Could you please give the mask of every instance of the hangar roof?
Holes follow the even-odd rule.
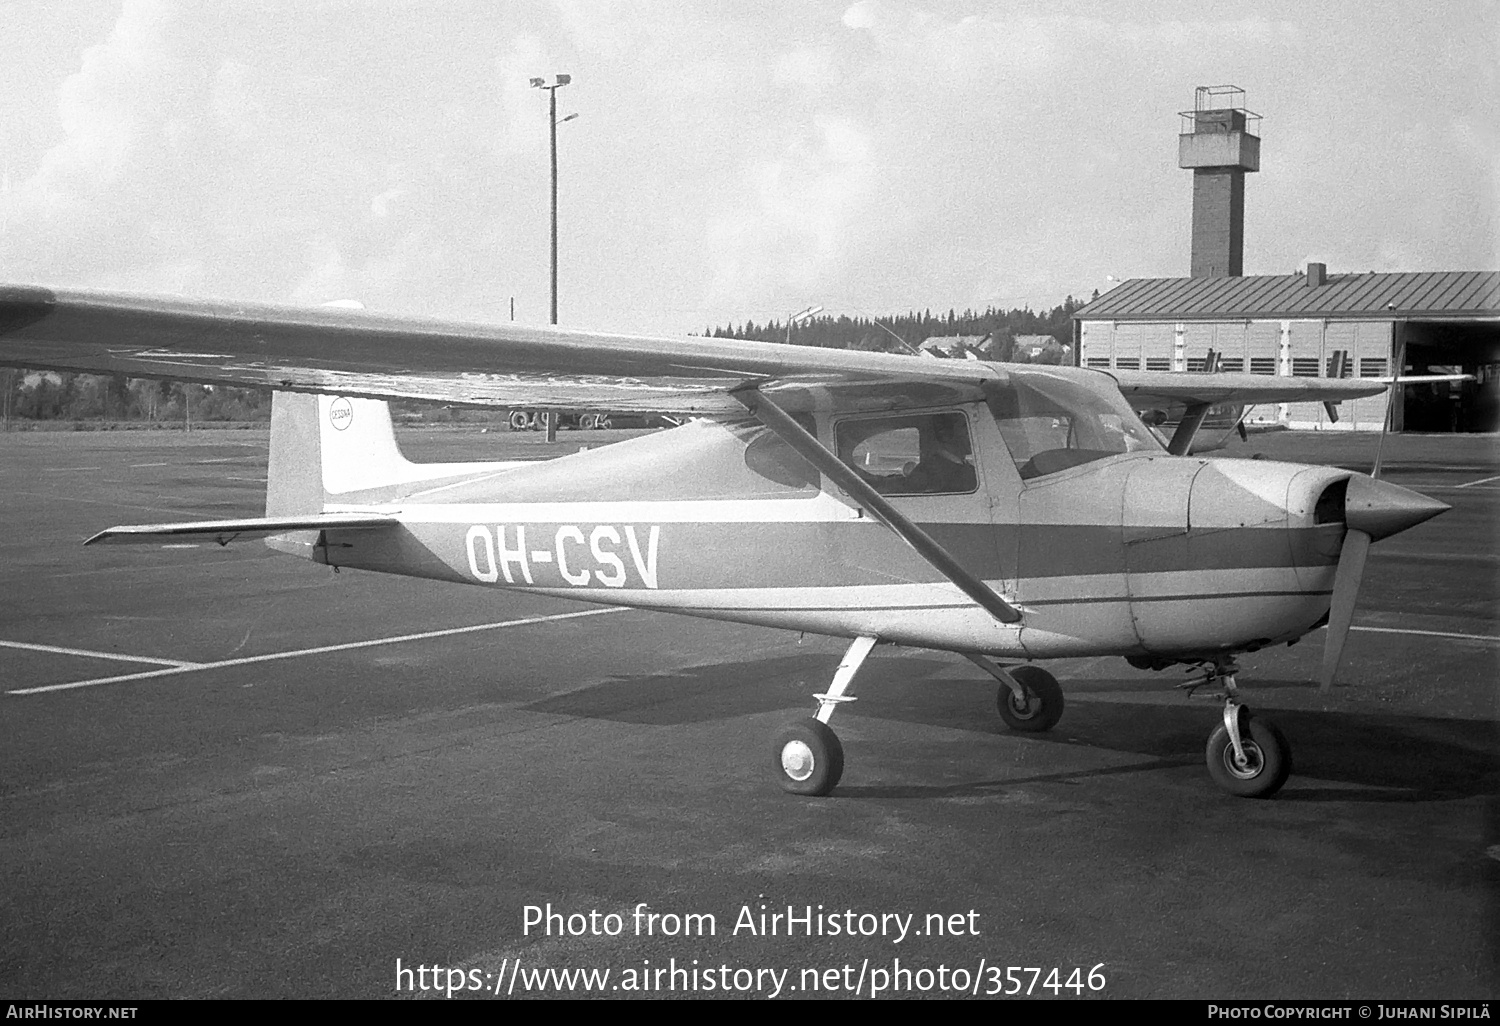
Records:
[[[1128,280],[1077,311],[1074,316],[1080,320],[1129,320],[1328,317],[1410,319],[1463,319],[1500,317],[1500,272],[1492,271],[1330,274],[1322,286],[1309,286],[1304,275],[1137,279]]]

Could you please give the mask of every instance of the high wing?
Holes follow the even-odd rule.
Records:
[[[1111,370],[1102,372],[1114,378],[1126,399],[1137,409],[1158,406],[1165,408],[1175,403],[1189,406],[1237,403],[1247,405],[1306,401],[1335,402],[1379,394],[1389,387],[1390,379],[1348,379],[1300,378],[1242,373],[1187,374],[1164,371],[1135,371]]]
[[[820,401],[857,411],[982,400],[984,382],[1006,380],[1007,370],[972,361],[914,360],[908,357],[715,338],[639,336],[393,316],[346,308],[307,308],[0,285],[0,366],[100,373],[389,399],[427,399],[456,405],[572,409],[597,408],[744,417],[745,409],[729,393],[754,386],[794,413],[809,410]]]
[[[730,393],[753,387],[791,413],[825,403],[843,410],[868,411],[983,400],[986,383],[1002,383],[1021,370],[979,361],[917,360],[904,356],[717,338],[643,336],[395,316],[347,308],[301,307],[0,285],[0,366],[100,373],[389,399],[421,399],[468,406],[521,406],[540,409],[608,409],[743,417],[745,408]],[[1337,401],[1375,394],[1387,387],[1384,382],[1237,374],[1107,371],[1132,405]]]

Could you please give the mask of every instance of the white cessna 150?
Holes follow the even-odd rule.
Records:
[[[1347,399],[1381,392],[1386,382],[1222,374],[1142,373],[936,360],[722,339],[642,337],[391,317],[357,310],[222,303],[0,286],[0,365],[267,387],[275,389],[265,518],[109,528],[90,543],[265,537],[272,547],[320,563],[826,634],[852,642],[814,716],[789,726],[774,742],[774,772],[790,792],[825,795],[839,782],[844,753],[828,722],[878,642],[959,652],[999,681],[998,713],[1012,729],[1040,732],[1058,723],[1065,698],[1055,678],[1031,660],[1118,654],[1137,667],[1199,666],[1200,682],[1222,688],[1223,714],[1207,742],[1207,768],[1217,784],[1240,796],[1272,795],[1291,771],[1283,734],[1239,702],[1235,657],[1329,626],[1321,683],[1330,687],[1345,642],[1368,546],[1449,508],[1417,493],[1344,469],[1185,455],[1210,405]],[[384,399],[543,409],[641,410],[704,418],[674,429],[539,463],[410,464],[398,451]],[[1130,406],[1183,405],[1187,410],[1165,449]]]

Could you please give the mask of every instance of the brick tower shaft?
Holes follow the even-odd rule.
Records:
[[[1260,118],[1243,107],[1243,90],[1234,86],[1198,87],[1194,110],[1181,112],[1184,130],[1179,134],[1179,166],[1194,172],[1190,276],[1195,277],[1241,276],[1243,272],[1245,173],[1259,170],[1260,138],[1250,131],[1251,122],[1258,122]]]

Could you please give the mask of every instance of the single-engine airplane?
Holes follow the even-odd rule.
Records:
[[[998,715],[1016,731],[1047,731],[1063,715],[1064,691],[1036,659],[1118,655],[1138,667],[1196,666],[1194,685],[1219,687],[1223,710],[1207,744],[1207,768],[1218,785],[1239,796],[1268,797],[1286,781],[1292,757],[1283,733],[1240,702],[1236,656],[1296,640],[1328,623],[1321,684],[1331,687],[1349,629],[1368,545],[1438,515],[1447,505],[1367,475],[1336,468],[1189,456],[1193,436],[1210,407],[1223,404],[1342,400],[1379,393],[1386,382],[1222,374],[1134,372],[944,360],[721,339],[645,337],[397,317],[344,308],[299,308],[0,286],[0,365],[270,387],[274,393],[265,517],[108,528],[89,544],[263,538],[274,548],[320,563],[847,637],[851,643],[814,715],[789,726],[773,743],[773,771],[788,791],[823,796],[839,783],[844,751],[828,723],[876,643],[958,652],[998,681]],[[539,409],[651,411],[700,418],[673,429],[542,462],[411,464],[399,452],[385,401],[395,398]],[[1186,408],[1167,446],[1143,425],[1131,405]]]

